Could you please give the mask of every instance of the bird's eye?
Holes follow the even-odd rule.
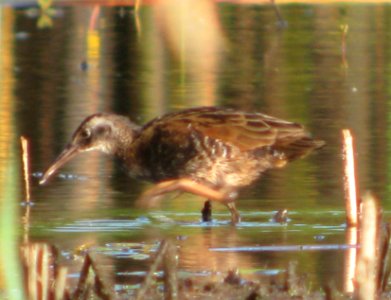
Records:
[[[88,139],[91,135],[91,131],[88,129],[84,129],[81,133],[81,137],[84,139]]]

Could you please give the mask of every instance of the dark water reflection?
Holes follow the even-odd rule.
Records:
[[[288,5],[280,7],[290,26],[283,30],[277,28],[273,10],[267,6],[220,4],[204,11],[205,20],[196,20],[189,10],[181,11],[198,27],[208,23],[208,30],[194,31],[187,22],[172,25],[168,20],[175,18],[154,6],[143,7],[137,19],[132,7],[57,6],[51,18],[52,27],[38,28],[38,16],[32,8],[0,7],[2,32],[0,39],[1,58],[0,62],[1,110],[0,127],[2,167],[7,159],[17,164],[18,158],[7,157],[10,144],[16,149],[18,135],[26,135],[31,141],[32,169],[34,173],[32,193],[35,203],[31,217],[30,239],[54,243],[63,251],[64,257],[82,245],[90,245],[118,275],[118,282],[126,283],[129,276],[135,283],[148,265],[147,257],[156,249],[156,241],[165,237],[175,238],[180,248],[180,266],[182,271],[200,274],[237,268],[245,275],[281,274],[290,261],[298,261],[300,274],[305,272],[315,287],[331,280],[341,289],[345,249],[283,251],[214,251],[209,248],[305,245],[344,245],[345,239],[341,167],[340,130],[346,127],[352,128],[356,136],[360,187],[374,190],[380,197],[385,211],[389,210],[389,153],[390,35],[390,5]],[[238,203],[244,222],[235,229],[227,224],[228,214],[224,208],[216,207],[216,221],[208,225],[199,224],[201,200],[188,194],[164,203],[156,210],[146,211],[134,207],[134,201],[148,185],[125,177],[119,167],[109,158],[93,153],[80,156],[66,166],[55,180],[43,187],[36,184],[41,173],[60,151],[80,121],[87,115],[97,111],[111,111],[130,116],[134,121],[142,123],[165,112],[200,105],[223,105],[251,111],[261,111],[305,124],[313,134],[327,141],[327,147],[306,159],[293,163],[284,169],[269,172],[255,185],[244,190]],[[286,226],[269,222],[274,210],[289,209],[290,222]],[[345,56],[342,51],[343,43],[340,25],[349,25]],[[18,177],[13,184],[19,192],[18,199],[24,198]],[[78,264],[65,259],[69,265]]]

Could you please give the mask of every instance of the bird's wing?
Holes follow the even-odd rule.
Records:
[[[220,140],[228,144],[234,145],[244,151],[279,144],[285,144],[304,135],[304,131],[301,125],[279,119],[260,113],[250,113],[238,112],[233,110],[213,107],[202,107],[165,115],[145,125],[146,130],[151,129],[156,126],[163,128],[174,135],[188,134],[195,131],[202,135]]]

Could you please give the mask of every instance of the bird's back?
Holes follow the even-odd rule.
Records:
[[[312,139],[300,124],[290,122],[259,113],[246,113],[224,108],[210,107],[200,107],[169,114],[153,120],[143,126],[138,137],[135,142],[137,162],[133,161],[128,163],[129,168],[132,164],[138,164],[137,171],[139,176],[154,181],[183,177],[190,177],[196,180],[208,181],[214,185],[228,185],[241,186],[251,183],[260,173],[269,168],[282,166],[289,161],[303,156],[324,144],[321,140]]]

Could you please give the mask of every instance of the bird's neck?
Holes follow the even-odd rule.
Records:
[[[113,155],[122,160],[126,160],[128,156],[132,153],[133,153],[134,143],[135,140],[139,134],[140,130],[140,127],[136,126],[137,125],[131,124],[135,126],[129,127],[118,134],[116,138],[116,145]]]
[[[107,154],[112,155],[124,161],[132,150],[133,146],[133,142],[137,137],[141,131],[141,127],[135,124],[125,117],[116,115],[111,118],[111,128],[112,132],[106,141],[101,149],[101,150]]]

